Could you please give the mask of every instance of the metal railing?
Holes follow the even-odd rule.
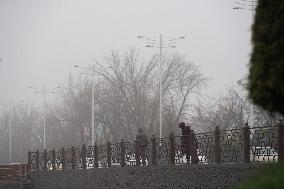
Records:
[[[118,143],[113,144],[109,142],[105,145],[99,145],[89,146],[83,145],[80,149],[73,146],[69,149],[54,150],[41,152],[37,151],[28,153],[28,162],[30,171],[49,170],[81,169],[98,168],[106,168],[114,166],[124,167],[129,166],[167,165],[195,164],[228,163],[271,162],[284,161],[284,126],[281,122],[280,124],[273,126],[249,128],[247,125],[241,129],[221,130],[221,132],[217,126],[214,132],[199,133],[195,134],[192,130],[188,136],[174,136],[172,133],[169,137],[159,138],[154,137],[142,141],[137,138],[133,141],[126,142],[122,140]]]

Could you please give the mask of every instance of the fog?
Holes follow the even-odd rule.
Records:
[[[185,36],[186,40],[178,41],[176,49],[165,49],[167,53],[174,52],[187,55],[187,59],[200,66],[201,70],[210,80],[204,93],[213,94],[223,90],[227,86],[246,76],[250,49],[250,38],[251,12],[244,10],[233,10],[234,4],[233,0],[218,0],[214,1],[208,0],[197,1],[187,0],[158,0],[154,1],[148,0],[95,1],[87,0],[80,1],[70,0],[0,0],[0,55],[3,59],[0,65],[0,102],[5,103],[11,99],[15,101],[24,100],[32,102],[41,98],[37,95],[33,94],[31,90],[27,89],[28,86],[41,86],[54,87],[68,79],[69,73],[79,74],[72,66],[76,64],[85,66],[93,63],[93,59],[99,61],[109,54],[111,50],[116,49],[123,52],[131,47],[137,48],[142,56],[148,57],[158,52],[158,49],[150,48],[144,48],[145,43],[137,38],[137,34],[154,38],[162,34],[167,38]]]
[[[139,128],[143,128],[147,135],[167,136],[171,133],[180,134],[177,126],[180,121],[186,121],[192,125],[196,132],[212,130],[217,124],[221,128],[241,128],[248,117],[250,104],[246,96],[246,91],[237,91],[233,88],[229,88],[239,80],[245,78],[248,72],[247,67],[251,50],[250,40],[252,19],[250,10],[234,10],[234,0],[203,0],[199,1],[185,0],[119,0],[106,0],[102,1],[88,0],[0,0],[0,141],[4,148],[0,150],[3,158],[0,162],[25,162],[29,148],[33,150],[45,148],[50,149],[73,145],[91,144],[91,129],[95,131],[93,139],[101,145],[109,141],[132,140]],[[145,48],[145,41],[137,38],[138,34],[158,40],[161,34],[165,41],[182,36],[186,38],[177,41],[176,48],[163,48],[164,63],[162,125],[159,129],[159,111],[159,48]],[[91,113],[92,85],[90,78],[80,77],[80,70],[73,65],[88,66],[93,64],[96,66],[96,74],[101,75],[94,80],[94,114]],[[46,96],[46,118],[43,114],[43,96],[35,93],[30,86],[51,89],[61,86],[57,94]],[[264,117],[257,124],[272,123],[271,118],[264,112],[260,111],[255,117]],[[212,101],[209,105],[195,99],[196,96],[210,96]],[[224,91],[224,96],[214,100],[215,96]],[[9,102],[13,104],[11,112],[7,111]],[[91,123],[91,115],[94,115],[94,128]],[[223,111],[224,107],[230,107],[229,111]],[[43,126],[46,121],[46,135]]]

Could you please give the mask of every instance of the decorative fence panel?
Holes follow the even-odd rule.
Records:
[[[48,151],[50,152],[47,152],[47,166],[48,170],[52,170],[52,151]]]
[[[205,133],[199,133],[195,135],[197,140],[198,148],[197,152],[198,158],[198,162],[202,164],[213,163],[215,163],[215,137],[214,132],[207,132]]]
[[[156,141],[157,157],[157,165],[163,165],[170,164],[170,141],[168,137],[164,137],[166,138],[157,138]]]
[[[278,161],[279,144],[278,143],[279,139],[278,138],[278,128],[276,127],[260,127],[258,128],[254,128],[250,129],[250,161],[255,162],[273,162]]]
[[[132,142],[126,142],[124,143],[125,151],[125,156],[126,166],[134,166],[136,165],[135,150],[135,142],[131,141]]]
[[[62,168],[62,154],[61,150],[57,150],[59,151],[55,151],[55,169],[57,170],[61,170]]]
[[[106,168],[107,166],[107,145],[99,145],[98,148],[98,167],[101,168]]]
[[[43,163],[45,163],[44,159],[45,159],[44,153],[39,153],[39,169],[42,170],[44,169],[45,164]]]
[[[91,146],[87,147],[87,152],[86,157],[87,155],[86,160],[86,164],[87,168],[89,168],[98,167],[97,158],[95,161],[95,156],[97,156],[97,146],[95,145],[96,146]]]
[[[79,169],[82,168],[83,164],[82,166],[82,152],[81,148],[74,148],[75,156],[75,169]]]
[[[221,162],[243,162],[244,160],[244,148],[243,141],[244,143],[243,134],[243,130],[241,129],[232,129],[234,130],[229,130],[221,131],[220,134],[220,140],[221,158]]]
[[[178,165],[192,163],[190,164],[231,163],[242,162],[246,163],[253,162],[276,162],[284,160],[284,125],[282,123],[276,126],[249,128],[247,125],[241,129],[224,130],[220,131],[218,127],[214,132],[198,133],[196,134],[191,130],[189,135],[179,136],[170,135],[169,137],[157,138],[154,136],[150,138],[140,136],[133,141],[127,142],[122,141],[119,143],[111,144],[110,142],[105,145],[86,146],[84,145],[80,148],[65,149],[40,152],[29,152],[28,159],[29,167],[30,171],[49,170],[80,169],[93,168],[105,168],[113,166],[121,166],[119,167],[132,166],[163,165]]]
[[[144,161],[146,161],[146,165],[154,165],[153,162],[153,146],[150,138],[147,142],[146,153],[145,151],[146,157],[145,155],[146,160]]]
[[[111,145],[111,166],[120,166],[121,164],[121,148],[120,143],[116,143],[116,144]]]
[[[72,149],[66,149],[65,152],[65,165],[66,169],[72,169]]]
[[[28,155],[28,159],[29,169],[32,170],[36,170],[37,169],[36,164],[37,166],[36,152],[31,152],[29,151]]]
[[[189,148],[189,140],[188,142],[184,141],[185,143],[185,145],[184,143],[182,147],[182,136],[175,136],[174,139],[174,143],[175,159],[175,164],[183,164],[187,163],[186,154],[182,153],[185,149]],[[187,139],[186,137],[185,140]]]

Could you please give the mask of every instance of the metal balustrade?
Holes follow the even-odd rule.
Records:
[[[122,140],[118,143],[108,143],[104,145],[87,146],[83,145],[80,149],[73,146],[69,149],[64,149],[39,152],[28,152],[28,162],[30,171],[49,170],[81,169],[98,168],[106,168],[116,166],[122,167],[133,166],[168,165],[197,164],[226,163],[273,162],[284,161],[284,125],[281,123],[275,126],[249,128],[247,125],[243,128],[239,129],[223,130],[220,131],[218,127],[212,132],[199,133],[194,134],[193,130],[189,136],[174,136],[172,133],[169,137],[159,138],[154,137],[148,138],[145,142],[138,139],[126,142]]]

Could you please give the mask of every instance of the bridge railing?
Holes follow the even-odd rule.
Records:
[[[28,162],[30,171],[49,170],[81,169],[98,168],[106,168],[116,166],[122,167],[131,166],[166,165],[194,164],[229,163],[233,163],[240,162],[244,163],[255,162],[273,162],[284,161],[284,125],[283,122],[273,126],[249,128],[247,125],[241,129],[221,130],[218,127],[212,132],[199,133],[195,134],[191,129],[189,134],[185,136],[175,136],[172,134],[167,137],[161,138],[153,137],[141,139],[141,137],[134,140],[126,142],[122,140],[118,143],[108,143],[104,145],[100,145],[88,146],[84,145],[79,148],[73,146],[68,149],[51,150],[49,151],[45,150],[42,152],[37,151],[28,153]]]

